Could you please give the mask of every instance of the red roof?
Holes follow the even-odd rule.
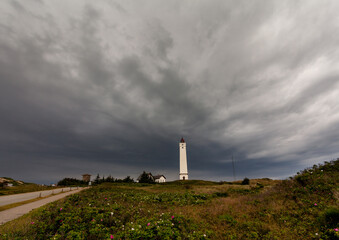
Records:
[[[180,141],[181,143],[185,143],[185,141],[182,137]]]

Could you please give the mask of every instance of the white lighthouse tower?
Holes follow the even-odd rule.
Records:
[[[186,143],[184,139],[182,137],[181,140],[179,144],[180,160],[180,170],[179,179],[182,180],[188,180],[187,160],[186,147]]]

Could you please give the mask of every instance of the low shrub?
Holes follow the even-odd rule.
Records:
[[[322,226],[328,228],[339,228],[339,208],[337,207],[331,207],[327,209],[322,213],[321,214],[319,218],[319,222],[321,225]]]
[[[249,185],[250,181],[248,178],[244,178],[241,184],[242,185]]]
[[[228,192],[215,192],[213,195],[216,197],[228,197],[229,196]]]

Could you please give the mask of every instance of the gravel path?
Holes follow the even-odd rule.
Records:
[[[65,188],[58,188],[50,190],[38,191],[25,193],[0,196],[0,206],[4,206],[6,205],[24,201],[34,199],[40,197],[45,197],[49,195],[65,192],[72,190],[77,189],[77,187],[69,187]]]
[[[87,188],[80,188],[77,190],[75,190],[53,196],[40,200],[30,203],[20,206],[3,211],[0,212],[0,224],[3,224],[7,222],[17,218],[29,212],[34,209],[38,208],[46,204],[63,198],[67,196],[81,191]]]

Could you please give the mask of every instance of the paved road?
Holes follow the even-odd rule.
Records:
[[[81,191],[87,188],[80,188],[77,190],[69,191],[65,193],[63,193],[53,196],[40,200],[30,203],[20,206],[3,211],[0,212],[0,224],[3,224],[7,222],[15,219],[29,212],[34,209],[42,206],[48,203],[64,198],[64,197]]]
[[[77,187],[71,187],[73,188],[67,187],[69,188],[58,188],[51,190],[40,191],[25,193],[19,194],[15,194],[3,196],[0,196],[0,206],[2,206],[10,204],[24,201],[34,199],[40,197],[44,197],[52,194],[56,194],[62,192],[66,192],[68,191],[77,189]]]

